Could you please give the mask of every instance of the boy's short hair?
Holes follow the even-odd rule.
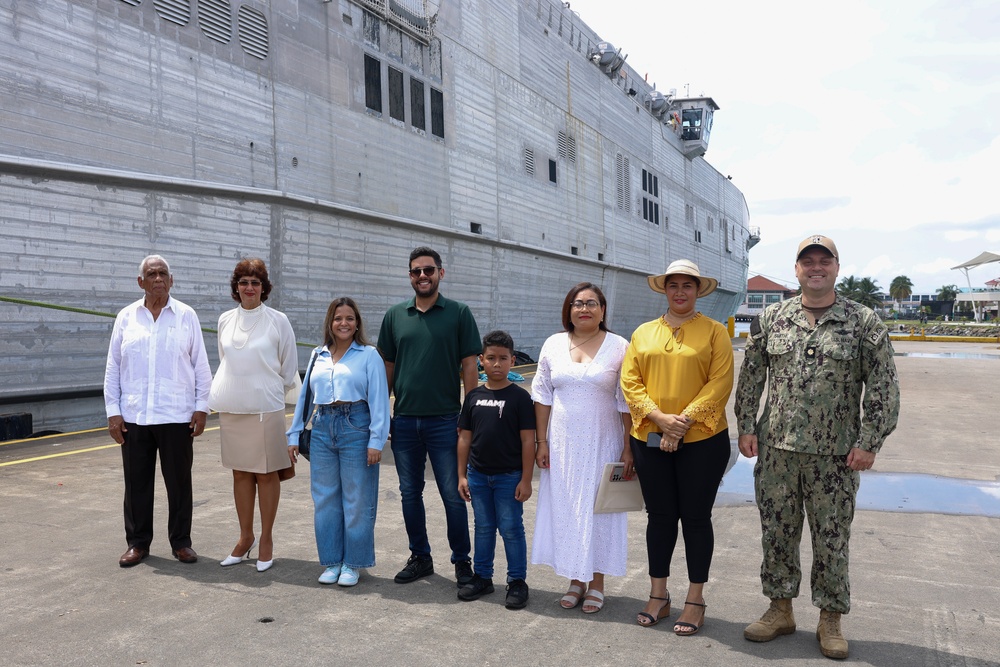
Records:
[[[514,352],[514,342],[512,338],[507,332],[500,330],[496,330],[488,333],[483,337],[483,352],[486,353],[486,348],[492,346],[506,348],[513,356]]]

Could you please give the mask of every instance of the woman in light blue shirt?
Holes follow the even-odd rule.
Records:
[[[311,489],[315,507],[315,532],[320,561],[326,569],[319,578],[319,583],[352,586],[358,583],[360,569],[375,566],[374,534],[381,453],[389,433],[390,411],[384,363],[376,349],[367,343],[358,306],[351,298],[341,297],[330,303],[324,323],[324,345],[315,350],[309,382],[313,397],[310,463]],[[292,426],[286,433],[292,457],[297,459],[299,434],[305,426],[303,416],[304,387],[298,401]]]

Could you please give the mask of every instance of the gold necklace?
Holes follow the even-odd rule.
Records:
[[[581,342],[575,345],[570,346],[569,351],[573,351],[573,350],[578,348],[582,345],[597,337],[601,332],[599,329],[598,332]],[[573,340],[572,339],[572,333],[569,340],[572,345]]]

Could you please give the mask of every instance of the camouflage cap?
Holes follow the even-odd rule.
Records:
[[[833,257],[839,261],[839,254],[835,244],[830,238],[820,235],[813,235],[803,240],[799,245],[796,256],[797,261],[805,251],[812,247],[816,246],[821,247],[828,251]]]

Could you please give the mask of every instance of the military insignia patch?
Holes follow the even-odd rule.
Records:
[[[759,316],[754,316],[751,322],[749,332],[751,336],[755,338],[759,336],[762,332],[762,328],[759,320]]]
[[[874,346],[879,344],[888,331],[886,327],[881,326],[874,329],[868,334],[867,339],[868,343]]]

